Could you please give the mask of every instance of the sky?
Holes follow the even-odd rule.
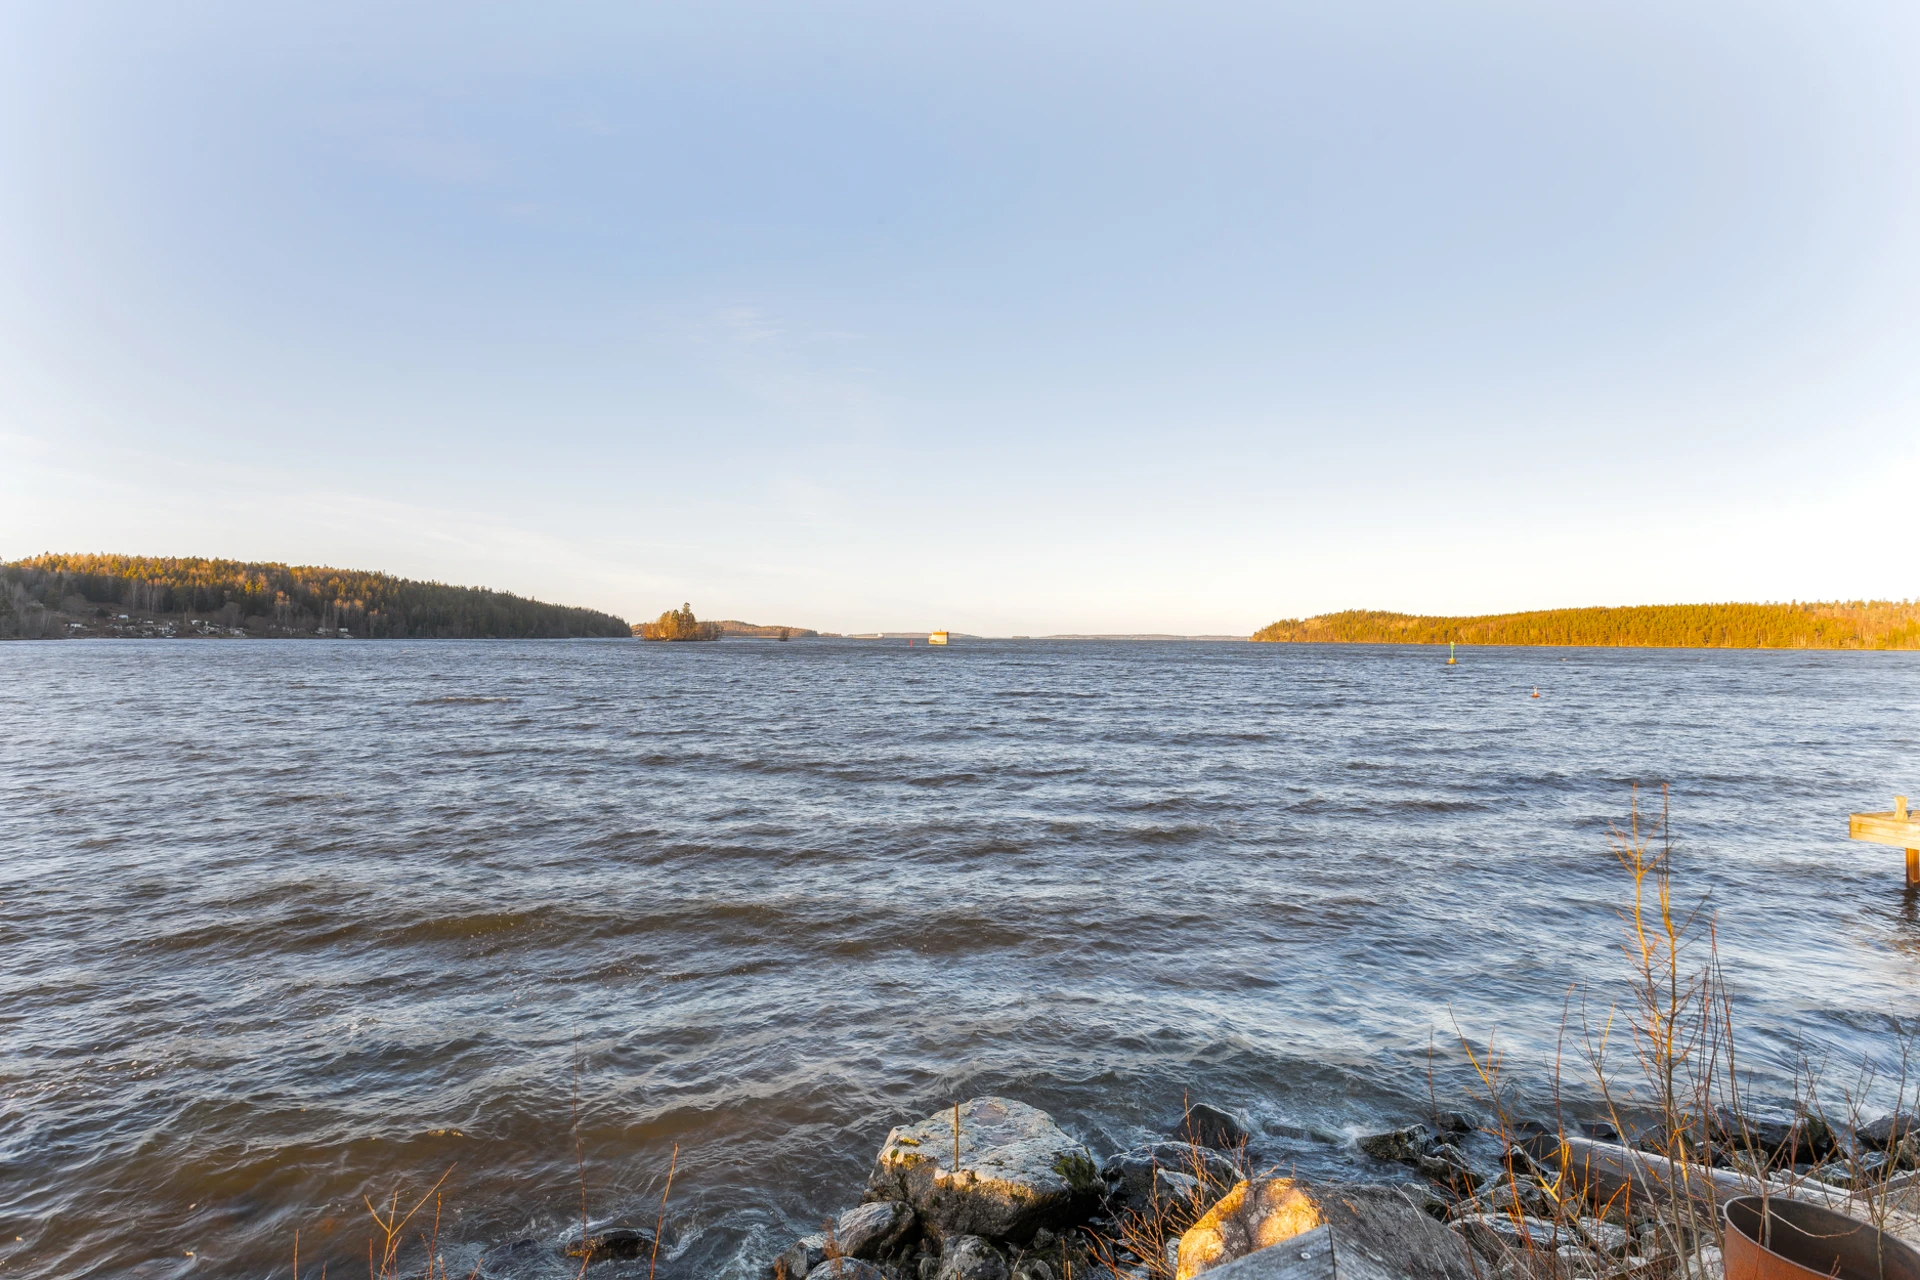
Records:
[[[94,550],[319,563],[494,587],[645,619],[687,600],[699,615],[842,630],[1246,633],[1270,621],[1354,606],[1452,614],[1602,603],[1920,597],[1920,8],[1907,3],[1646,2],[868,3],[132,3],[0,1],[0,557]]]

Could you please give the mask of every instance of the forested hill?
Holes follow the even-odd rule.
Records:
[[[0,637],[155,634],[347,635],[358,638],[517,638],[628,637],[630,628],[622,619],[598,611],[543,603],[500,591],[409,580],[374,572],[196,558],[49,554],[0,564]]]
[[[1275,622],[1253,634],[1252,640],[1281,642],[1512,645],[1624,647],[1858,649],[1920,649],[1920,602],[1857,601],[1828,603],[1675,605],[1568,609],[1467,617],[1437,617],[1359,610]]]

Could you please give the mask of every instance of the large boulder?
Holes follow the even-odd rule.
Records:
[[[1025,1243],[1038,1228],[1072,1224],[1093,1210],[1103,1187],[1090,1151],[1058,1128],[1044,1111],[1010,1099],[986,1097],[961,1104],[956,1112],[944,1111],[918,1123],[894,1128],[878,1156],[865,1197],[867,1201],[901,1200],[911,1206],[929,1233],[941,1238],[970,1235]]]
[[[1188,1280],[1322,1225],[1320,1209],[1303,1187],[1290,1177],[1238,1183],[1181,1236],[1178,1246],[1176,1280]]]

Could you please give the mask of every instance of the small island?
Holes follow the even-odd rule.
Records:
[[[715,641],[734,638],[769,639],[780,641],[817,637],[822,634],[814,630],[785,625],[763,625],[734,620],[704,622],[697,619],[687,602],[680,609],[663,612],[654,622],[634,624],[632,634],[637,638],[653,641]]]
[[[704,642],[721,640],[723,633],[718,623],[698,621],[691,609],[690,603],[683,603],[680,609],[664,611],[654,622],[634,624],[631,634],[643,640],[673,642]]]

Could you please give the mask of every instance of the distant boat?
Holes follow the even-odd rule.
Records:
[[[931,645],[947,645],[949,642],[949,633],[946,631],[936,631],[928,635],[927,639],[927,643]]]

